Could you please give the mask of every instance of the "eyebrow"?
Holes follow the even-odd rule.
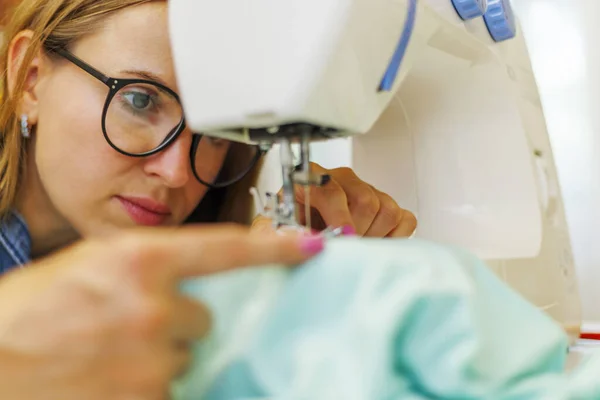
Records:
[[[171,89],[172,90],[166,82],[157,75],[152,73],[148,71],[138,70],[124,70],[120,72],[122,73],[137,76],[143,79],[149,80],[162,85]]]

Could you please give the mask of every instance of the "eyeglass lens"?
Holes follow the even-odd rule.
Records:
[[[105,117],[105,132],[109,141],[116,147],[127,154],[139,155],[152,151],[171,138],[182,121],[184,117],[183,109],[179,101],[170,93],[157,86],[146,83],[134,83],[125,86],[116,92],[109,103]],[[255,162],[258,151],[257,147],[234,142],[224,139],[203,136],[196,149],[192,163],[198,178],[204,183],[220,185],[236,181],[245,175]]]

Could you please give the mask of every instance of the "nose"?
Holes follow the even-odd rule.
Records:
[[[145,159],[144,170],[147,174],[158,177],[163,181],[165,185],[171,188],[178,188],[187,184],[192,176],[192,173],[189,158],[189,153],[191,145],[191,134],[184,131],[170,146],[154,155]]]

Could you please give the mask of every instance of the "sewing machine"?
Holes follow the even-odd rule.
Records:
[[[271,192],[283,185],[283,195],[268,194],[265,211],[278,225],[299,228],[293,185],[322,185],[328,178],[311,175],[307,165],[311,160],[329,168],[351,166],[361,178],[392,195],[398,203],[416,213],[419,220],[417,236],[466,248],[487,261],[491,268],[531,301],[560,321],[575,339],[581,320],[572,256],[559,187],[541,105],[526,46],[508,0],[267,0],[239,1],[175,0],[169,1],[173,54],[188,126],[205,134],[277,149],[269,154],[259,189]]]
[[[219,2],[188,0],[169,2],[172,31],[172,44],[184,107],[188,110],[202,110],[185,115],[189,126],[206,134],[249,143],[257,143],[267,148],[275,144],[279,145],[284,192],[280,197],[270,193],[268,208],[276,225],[301,228],[297,222],[294,184],[301,184],[307,188],[324,183],[328,177],[313,176],[308,169],[311,142],[364,133],[371,128],[392,99],[408,68],[401,68],[411,35],[417,6],[415,1],[359,1],[337,0],[324,2],[320,0],[292,1],[259,0],[250,2]],[[298,157],[294,157],[293,143],[299,144]]]

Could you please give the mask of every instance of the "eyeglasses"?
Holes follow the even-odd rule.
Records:
[[[102,128],[104,136],[109,145],[121,154],[134,157],[143,157],[155,154],[165,149],[174,142],[185,128],[185,117],[179,97],[173,90],[157,82],[143,79],[125,79],[108,77],[64,49],[52,49],[53,52],[74,64],[103,83],[109,88],[102,115]],[[190,153],[190,161],[193,173],[198,181],[211,188],[222,188],[239,181],[250,172],[264,153],[259,146],[249,145],[194,133]]]

